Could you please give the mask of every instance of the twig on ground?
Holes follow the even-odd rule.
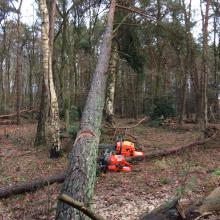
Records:
[[[65,194],[62,194],[59,198],[59,200],[61,200],[66,203],[73,207],[82,212],[89,217],[94,220],[106,220],[106,219],[90,210],[89,208],[85,207],[86,206],[82,203],[73,199],[73,198]]]

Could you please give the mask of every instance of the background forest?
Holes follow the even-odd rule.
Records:
[[[71,195],[84,180],[85,188],[79,188],[82,192],[88,189],[87,195],[78,194],[75,199],[90,204],[92,198],[96,172],[96,162],[98,154],[95,150],[99,142],[113,144],[118,131],[134,139],[135,144],[142,142],[147,157],[151,158],[169,155],[186,147],[202,145],[218,135],[220,114],[219,110],[220,88],[220,0],[126,0],[109,1],[103,0],[41,0],[33,2],[33,16],[28,19],[22,9],[28,0],[0,0],[0,154],[0,169],[5,173],[13,169],[22,176],[28,177],[21,165],[14,164],[15,159],[7,161],[3,158],[10,158],[7,152],[16,152],[25,157],[30,153],[32,158],[25,161],[41,164],[39,170],[44,178],[53,166],[52,174],[63,171],[67,162],[67,155],[75,142],[70,158],[70,171],[74,170],[75,163],[84,164],[85,177],[78,178],[81,174],[73,172],[71,176],[57,175],[51,183],[64,181],[64,191],[74,188]],[[188,153],[161,163],[141,162],[138,169],[143,171],[146,164],[155,176],[150,181],[153,187],[155,177],[158,186],[170,184],[175,189],[178,195],[186,193],[188,184],[192,180],[191,169],[197,166],[190,163],[206,161],[207,175],[220,176],[219,163],[219,153],[216,149],[209,154],[214,158],[207,158],[207,152],[200,152],[202,156],[197,152]],[[54,218],[54,206],[59,187],[53,186],[54,197],[47,197],[47,204],[40,215],[48,219]],[[124,175],[121,179],[114,174],[98,181],[107,186],[109,181],[114,185],[118,181],[135,181],[137,172],[128,176]],[[17,181],[13,172],[9,177],[0,176],[0,184],[5,185]],[[114,218],[110,215],[110,219],[136,219],[146,208],[139,206],[133,218],[130,216]],[[106,199],[100,193],[106,189],[101,187],[96,189],[95,204]],[[174,183],[165,176],[159,177],[160,172],[153,169],[166,170],[168,176],[178,176]],[[59,202],[55,219],[60,219],[66,206]],[[219,179],[208,184],[206,193],[219,186]],[[159,147],[167,144],[166,147],[179,145],[183,147],[166,149],[157,153]],[[99,203],[100,214],[109,217],[110,210],[103,210]],[[13,219],[16,219],[16,209],[9,207]],[[19,212],[17,219],[25,218],[26,211]],[[82,139],[85,135],[95,139],[87,142]],[[203,190],[202,181],[197,180],[197,187]],[[181,170],[185,172],[181,179],[177,174]],[[1,195],[6,190],[0,188],[0,197],[10,197]],[[77,186],[69,186],[73,178]],[[164,201],[163,199],[152,204],[155,206]],[[58,159],[48,163],[49,157]],[[78,144],[85,150],[77,151]],[[171,193],[167,193],[164,199],[170,198]],[[31,219],[37,219],[37,217],[32,212]],[[199,8],[193,8],[196,1]],[[143,186],[140,178],[140,191]],[[28,210],[26,201],[23,206]],[[33,169],[33,174],[37,174],[37,170]],[[215,140],[215,147],[220,142]],[[213,160],[212,166],[207,162]],[[194,139],[193,145],[188,143]],[[86,150],[91,144],[91,150]],[[39,155],[44,159],[39,161]],[[195,178],[200,179],[200,173]],[[204,191],[200,196],[204,198]],[[82,216],[76,219],[85,219]],[[129,125],[136,122],[135,126]],[[144,179],[148,174],[143,174]],[[171,160],[177,160],[171,164]],[[217,196],[220,192],[218,187]]]
[[[220,62],[219,57],[219,1],[212,1],[207,15],[205,9],[206,3],[201,2],[197,12],[201,11],[201,16],[193,17],[193,12],[190,1],[156,1],[122,1],[117,3],[126,8],[117,7],[114,25],[114,37],[113,62],[115,67],[110,68],[111,74],[116,79],[113,83],[115,88],[114,113],[121,117],[137,117],[144,114],[150,115],[157,105],[169,105],[172,109],[170,113],[179,116],[180,124],[185,113],[188,118],[198,120],[202,117],[202,109],[200,105],[204,88],[207,87],[208,109],[208,120],[215,120],[218,112],[218,87]],[[65,118],[68,125],[68,115],[65,111],[69,112],[71,108],[77,108],[82,112],[90,84],[92,74],[95,68],[97,57],[99,53],[99,44],[105,27],[106,13],[110,3],[103,1],[78,1],[74,3],[67,1],[57,1],[57,8],[53,52],[53,77],[57,94],[61,118]],[[5,1],[1,0],[1,53],[0,68],[2,73],[0,78],[1,88],[1,114],[13,113],[17,107],[21,109],[34,109],[40,106],[42,83],[42,61],[41,36],[40,32],[41,22],[37,17],[28,24],[23,24],[20,20],[19,10],[13,6],[13,1]],[[200,33],[195,33],[198,29],[198,24],[204,24],[200,27]],[[207,78],[204,86],[203,78]],[[130,5],[131,9],[127,9]]]

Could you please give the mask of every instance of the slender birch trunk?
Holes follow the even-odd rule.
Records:
[[[113,125],[114,122],[113,118],[114,116],[114,103],[115,93],[116,77],[117,67],[118,57],[117,48],[118,47],[114,46],[114,50],[112,51],[112,55],[110,65],[110,72],[108,80],[107,92],[106,101],[105,117],[106,121]]]
[[[51,0],[50,15],[50,22],[49,20],[49,16],[47,7],[46,0],[40,0],[40,10],[42,18],[42,41],[43,59],[43,63],[44,77],[45,83],[49,97],[50,111],[50,124],[49,128],[50,130],[49,132],[51,136],[52,142],[52,146],[50,156],[51,158],[55,158],[60,156],[60,151],[61,149],[59,135],[59,113],[58,102],[56,93],[53,79],[52,66],[52,56],[53,48],[54,28],[55,16],[56,2],[55,0]]]

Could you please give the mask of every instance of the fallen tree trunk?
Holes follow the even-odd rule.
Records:
[[[220,211],[220,187],[219,187],[214,190],[202,201],[202,205],[199,207],[198,211],[202,214],[206,213],[207,212]]]
[[[164,203],[160,206],[149,213],[144,213],[140,216],[139,220],[176,220],[185,219],[189,220],[194,219],[201,219],[203,216],[210,215],[214,214],[214,212],[219,212],[220,210],[220,187],[218,187],[214,190],[206,197],[204,199],[193,202],[189,202],[187,206],[180,202],[180,197],[177,197],[172,200],[169,201]],[[218,219],[220,218],[215,218]]]
[[[9,125],[16,124],[16,120],[13,120],[7,119],[5,120],[0,120],[0,125]]]
[[[217,132],[215,133],[210,137],[206,139],[201,141],[197,141],[189,144],[187,145],[180,146],[167,149],[161,150],[156,152],[145,154],[144,159],[151,159],[160,157],[165,156],[169,156],[169,155],[177,153],[187,149],[190,148],[197,146],[203,145],[209,141],[214,139],[216,136]]]
[[[11,113],[13,114],[1,115],[0,114],[0,119],[3,119],[15,117],[17,116],[17,113]],[[19,114],[26,113],[31,113],[37,111],[36,109],[29,109],[31,110],[23,109],[25,110],[21,110],[19,113]]]
[[[179,217],[179,213],[176,207],[178,206],[179,201],[180,197],[175,197],[175,198],[171,200],[164,203],[160,206],[149,213],[143,213],[140,217],[139,219],[142,220],[157,220],[174,219],[176,220],[175,216]]]
[[[14,185],[1,188],[0,189],[0,199],[7,198],[11,196],[12,195],[22,194],[28,192],[33,192],[37,190],[42,188],[42,187],[50,185],[54,183],[61,183],[64,181],[66,174],[67,173],[64,173],[60,174],[44,178],[40,178],[32,181],[30,182],[22,183]]]

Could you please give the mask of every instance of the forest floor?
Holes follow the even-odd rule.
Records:
[[[183,199],[192,200],[203,197],[220,184],[220,161],[219,140],[211,141],[204,145],[188,149],[183,152],[163,158],[142,161],[134,164],[132,172],[128,173],[108,173],[97,177],[94,201],[95,211],[110,220],[131,220],[138,219],[141,213],[152,210],[163,202],[179,193],[183,193]],[[62,158],[55,160],[48,159],[48,153],[49,149],[45,147],[37,148],[33,147],[33,142],[36,130],[36,124],[25,124],[20,126],[10,125],[0,127],[0,187],[11,185],[17,183],[29,181],[41,177],[49,176],[63,172],[67,165],[67,153]],[[0,220],[54,219],[57,197],[60,191],[61,184],[53,184],[35,192],[21,195],[13,196],[7,199],[0,200]],[[184,129],[178,129],[174,123],[165,128],[160,127],[156,128],[149,127],[146,122],[134,128],[129,130],[129,133],[136,137],[146,153],[153,152],[157,150],[176,146],[180,146],[191,143],[199,139],[199,134],[195,124],[188,124],[184,125]],[[126,126],[136,123],[131,119],[117,119],[117,125],[122,126]],[[108,135],[106,131],[101,140],[105,143],[112,142],[112,134]]]

